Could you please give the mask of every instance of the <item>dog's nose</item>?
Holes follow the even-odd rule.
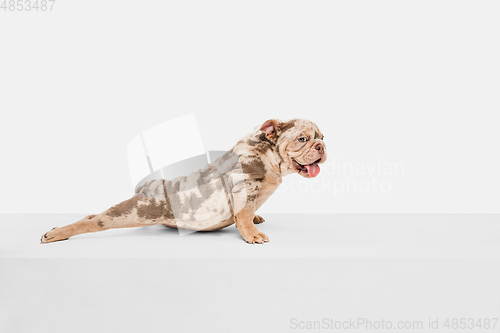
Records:
[[[320,154],[323,154],[324,153],[324,149],[322,144],[319,142],[317,143],[316,144],[314,148],[319,151]]]

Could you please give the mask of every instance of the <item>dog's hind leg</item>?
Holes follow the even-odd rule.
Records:
[[[140,227],[164,223],[175,224],[174,218],[170,204],[166,199],[146,198],[137,195],[112,207],[100,214],[94,215],[90,215],[72,224],[63,227],[55,228],[45,233],[41,238],[40,243],[47,243],[67,239],[70,237],[81,234],[102,231],[115,228],[121,228]]]

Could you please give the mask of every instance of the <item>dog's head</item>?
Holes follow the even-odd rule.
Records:
[[[273,144],[276,146],[281,159],[281,171],[283,174],[292,173],[297,173],[304,177],[309,178],[317,176],[320,171],[319,164],[323,163],[327,160],[326,146],[323,140],[324,137],[316,124],[308,120],[302,119],[295,119],[285,122],[276,119],[272,119],[265,122],[261,127],[262,135]]]

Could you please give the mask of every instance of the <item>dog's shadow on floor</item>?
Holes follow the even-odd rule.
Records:
[[[176,228],[172,228],[161,225],[150,226],[124,229],[113,229],[102,232],[82,235],[86,238],[100,238],[137,237],[145,238],[146,237],[163,237],[167,238],[183,236],[202,238],[213,238],[226,237],[229,235],[239,235],[237,228],[233,226],[229,226],[223,229],[211,231],[194,231],[184,230],[180,231]]]

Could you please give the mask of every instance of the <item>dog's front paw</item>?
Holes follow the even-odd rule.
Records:
[[[252,244],[259,243],[257,244],[262,244],[265,242],[269,242],[269,239],[266,234],[262,233],[257,230],[253,230],[251,231],[241,232],[241,234],[244,240],[248,243]]]
[[[55,227],[49,231],[47,232],[41,237],[40,242],[41,244],[48,243],[56,241],[63,240],[67,239],[67,236],[65,239],[63,235],[61,238],[61,234],[58,229],[60,229]]]
[[[256,216],[253,219],[253,223],[256,224],[260,224],[264,222],[265,220],[265,219],[258,215],[254,215]]]

